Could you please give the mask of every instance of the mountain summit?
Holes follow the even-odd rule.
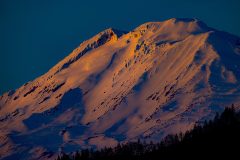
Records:
[[[110,28],[85,41],[68,56],[57,64],[45,74],[13,91],[3,94],[0,98],[0,159],[12,159],[16,158],[31,159],[46,159],[54,157],[58,151],[72,152],[80,148],[113,146],[120,142],[133,141],[141,138],[147,141],[158,141],[168,134],[183,132],[193,127],[196,122],[201,122],[212,117],[217,112],[221,111],[227,106],[233,104],[240,105],[240,38],[236,36],[211,28],[197,19],[178,19],[174,18],[166,21],[146,23],[129,32],[125,32]]]

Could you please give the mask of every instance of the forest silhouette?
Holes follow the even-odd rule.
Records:
[[[173,135],[169,135],[164,138],[161,142],[157,143],[152,142],[148,143],[139,140],[136,142],[130,142],[123,144],[119,144],[113,148],[105,148],[98,150],[85,149],[77,152],[73,155],[69,155],[64,153],[58,156],[57,160],[151,160],[180,159],[207,159],[211,157],[215,159],[218,158],[237,159],[233,157],[239,156],[238,150],[240,142],[240,112],[235,111],[233,104],[232,107],[225,108],[225,110],[220,114],[217,113],[213,120],[206,121],[202,124],[197,123],[193,128],[185,133],[181,133]]]

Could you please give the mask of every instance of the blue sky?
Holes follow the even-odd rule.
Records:
[[[24,83],[33,79],[43,74],[47,71],[59,61],[66,56],[77,46],[84,40],[107,28],[111,27],[123,30],[130,30],[143,23],[150,21],[160,21],[175,17],[188,18],[197,18],[203,21],[212,27],[232,33],[240,36],[240,1],[238,0],[181,0],[126,0],[117,1],[103,0],[93,0],[89,1],[85,0],[0,0],[0,94],[6,91],[20,87]]]

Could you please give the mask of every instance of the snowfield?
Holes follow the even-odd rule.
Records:
[[[85,41],[68,56],[57,64],[45,74],[25,84],[18,89],[4,94],[0,98],[0,159],[54,159],[59,151],[72,152],[78,149],[87,147],[100,148],[106,146],[115,146],[118,142],[133,141],[139,138],[148,141],[160,141],[166,134],[183,132],[193,127],[196,122],[200,122],[210,118],[225,107],[234,104],[239,107],[240,101],[240,38],[236,36],[211,28],[199,20],[193,19],[178,19],[174,18],[161,22],[152,22],[146,23],[129,32],[125,32],[110,28]]]

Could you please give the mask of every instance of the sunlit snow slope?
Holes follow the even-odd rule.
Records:
[[[158,141],[167,134],[183,132],[189,129],[198,121],[210,118],[217,112],[222,111],[224,107],[234,103],[237,107],[240,103],[240,38],[236,36],[210,28],[202,22],[195,19],[171,19],[163,22],[154,22],[146,23],[129,32],[124,32],[113,29],[107,29],[81,44],[68,56],[51,69],[47,73],[36,79],[23,85],[17,90],[6,93],[0,97],[0,159],[41,159],[54,158],[59,151],[71,152],[80,148],[114,146],[119,142],[140,139]]]

